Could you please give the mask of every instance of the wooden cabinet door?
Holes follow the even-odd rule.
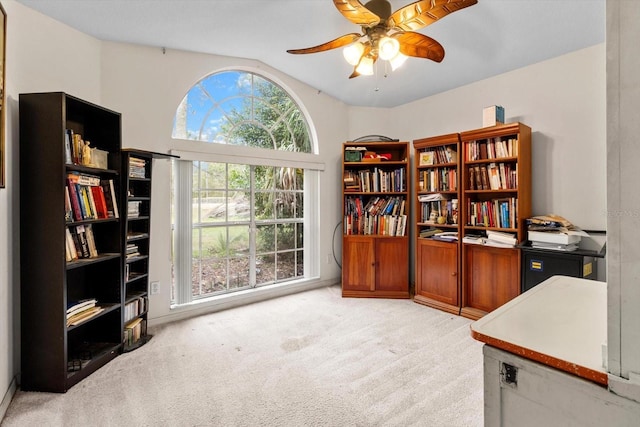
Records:
[[[417,246],[416,259],[416,297],[420,296],[426,298],[454,306],[454,313],[459,305],[458,264],[458,244],[426,239],[419,239]]]
[[[466,253],[465,278],[463,286],[464,292],[464,298],[463,305],[487,313],[497,308],[519,295],[520,285],[520,249],[501,248],[473,245],[464,245]]]
[[[408,245],[408,237],[398,238],[394,237],[392,238],[377,238],[375,249],[375,263],[376,267],[375,288],[378,291],[400,291],[408,292]]]
[[[344,236],[343,241],[342,291],[375,291],[375,239],[369,236]]]

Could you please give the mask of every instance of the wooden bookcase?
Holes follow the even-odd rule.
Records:
[[[525,219],[531,216],[531,128],[521,123],[512,123],[459,133],[462,146],[462,226],[461,230],[462,246],[462,302],[461,315],[476,319],[509,301],[520,293],[520,249],[513,247],[496,247],[463,242],[465,237],[477,234],[485,235],[490,230],[508,233],[516,237],[518,244],[526,239]]]
[[[122,186],[126,191],[121,191],[122,219],[122,239],[124,243],[123,264],[124,271],[123,312],[123,351],[131,351],[146,343],[152,337],[147,332],[147,324],[149,305],[149,259],[150,239],[152,172],[154,159],[164,159],[176,156],[135,149],[122,149],[121,154]]]
[[[416,211],[415,232],[416,237],[415,256],[415,290],[414,301],[429,306],[456,314],[460,313],[460,246],[457,239],[449,241],[438,240],[439,236],[432,233],[447,232],[459,235],[460,225],[459,203],[461,199],[460,194],[460,145],[459,134],[455,133],[436,137],[414,140],[414,174],[416,193]]]
[[[92,204],[81,205],[86,211],[84,217],[73,209],[69,218],[65,194],[75,190],[89,197],[85,190],[68,181],[68,177],[79,175],[96,179],[101,183],[112,183],[116,199],[120,186],[121,173],[117,155],[121,147],[121,114],[60,92],[23,94],[19,95],[20,139],[20,187],[21,335],[21,389],[62,393],[117,356],[122,346],[122,246],[120,220],[111,209],[111,215],[91,215]],[[97,167],[68,162],[65,145],[68,130],[90,142],[90,146],[108,153],[108,164]],[[95,298],[99,313],[75,325],[68,325],[67,309],[75,302]],[[72,249],[67,250],[67,230],[77,236],[78,242],[93,237],[96,251],[83,258],[72,259]],[[97,194],[95,204],[100,204]],[[102,191],[108,194],[107,186]]]
[[[408,166],[409,162],[408,142],[345,142],[343,146],[343,239],[342,262],[342,296],[350,297],[409,298],[409,244],[407,219],[410,211]]]

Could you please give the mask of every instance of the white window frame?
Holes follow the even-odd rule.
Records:
[[[197,161],[242,164],[260,166],[291,167],[304,169],[304,278],[259,287],[296,285],[304,281],[317,280],[320,274],[319,201],[319,175],[326,168],[316,154],[288,152],[247,147],[205,143],[200,151],[171,150],[171,154],[179,156],[179,160],[174,161],[174,185],[176,222],[174,231],[175,235],[174,263],[176,284],[175,305],[189,304],[198,301],[206,301],[216,297],[193,298],[191,290],[192,219],[192,162]],[[180,140],[186,145],[200,143],[188,140]]]

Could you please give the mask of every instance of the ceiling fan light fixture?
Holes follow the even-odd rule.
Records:
[[[394,57],[389,60],[390,66],[391,64],[392,71],[394,71],[398,68],[406,61],[408,57],[402,53],[398,52],[395,57]]]
[[[394,58],[399,52],[400,46],[398,40],[387,36],[380,38],[378,45],[378,53],[380,58],[384,60],[390,60]]]
[[[345,59],[350,65],[355,66],[359,63],[362,56],[364,52],[364,45],[360,42],[355,42],[350,45],[346,46],[343,50],[343,55]]]
[[[359,74],[362,75],[373,75],[374,73],[373,64],[374,66],[374,61],[372,57],[368,56],[364,56],[360,61],[360,62],[357,66],[355,71]]]

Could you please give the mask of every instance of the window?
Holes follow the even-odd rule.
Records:
[[[177,108],[172,136],[177,139],[208,142],[213,149],[193,152],[175,163],[174,173],[175,195],[173,199],[174,242],[173,263],[174,273],[173,302],[180,304],[215,295],[311,277],[318,269],[317,257],[309,255],[317,251],[309,243],[315,225],[311,218],[316,210],[317,171],[307,163],[298,161],[291,155],[310,156],[313,146],[308,125],[303,112],[285,90],[268,79],[246,71],[226,71],[208,76],[194,85]],[[228,146],[245,147],[229,155]],[[264,156],[265,149],[273,154]]]

